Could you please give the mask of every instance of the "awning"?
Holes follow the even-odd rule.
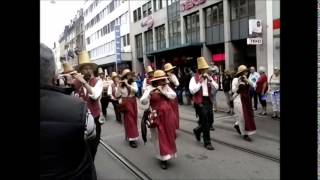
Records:
[[[175,50],[186,48],[193,47],[200,47],[204,44],[202,43],[198,42],[200,43],[192,43],[184,44],[179,46],[168,48],[163,49],[156,51],[145,54],[148,56],[151,56],[162,53]]]

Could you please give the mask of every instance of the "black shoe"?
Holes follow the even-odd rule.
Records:
[[[212,125],[210,128],[211,131],[214,131],[215,129]]]
[[[129,142],[131,147],[133,148],[137,148],[137,145],[135,141],[131,141]]]
[[[200,142],[201,138],[200,140],[201,136],[200,138],[200,133],[199,133],[194,129],[193,128],[193,132],[195,136],[196,140]]]
[[[244,140],[251,142],[253,140],[247,135],[245,135],[243,136]]]
[[[240,130],[239,125],[234,125],[234,127],[238,133],[239,134],[241,135],[241,131]]]
[[[206,146],[205,144],[205,148],[209,150],[214,150],[215,149],[211,144],[207,144]]]
[[[160,165],[162,169],[167,169],[167,165],[168,167],[167,162],[168,161],[161,161]]]

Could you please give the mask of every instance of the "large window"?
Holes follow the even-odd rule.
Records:
[[[145,40],[146,48],[146,52],[152,52],[153,50],[153,33],[152,29],[145,32]]]
[[[165,25],[160,25],[162,26],[159,26],[155,28],[156,34],[156,38],[157,50],[163,49],[166,48],[165,32]]]
[[[223,4],[221,3],[214,5],[205,9],[205,18],[206,18],[205,22],[205,26],[207,27],[211,27],[219,24],[223,24],[224,20],[223,13]]]
[[[174,47],[181,44],[181,33],[180,14],[180,1],[178,0],[167,0],[168,6],[168,22],[169,40],[169,45],[170,47]]]
[[[191,14],[184,17],[185,21],[186,33],[186,42],[188,43],[195,42],[199,42],[200,38],[200,32],[199,11],[198,11],[195,13]]]
[[[143,13],[143,17],[147,17],[147,16],[152,14],[152,10],[151,1],[150,1],[146,3],[142,6]]]
[[[143,57],[143,53],[142,40],[142,34],[139,34],[135,36],[136,47],[137,57],[138,58]]]
[[[141,20],[141,8],[140,7],[138,8],[135,10],[134,10],[133,14],[134,18],[134,22],[136,22],[140,20]]]
[[[244,17],[253,16],[255,15],[255,4],[254,0],[231,0],[231,20],[234,20],[239,19]]]

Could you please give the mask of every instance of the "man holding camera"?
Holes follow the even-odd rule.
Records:
[[[213,106],[212,93],[211,88],[218,89],[218,85],[212,78],[212,77],[208,75],[208,69],[209,67],[204,57],[200,57],[197,59],[198,67],[198,72],[191,79],[189,85],[190,93],[193,94],[193,100],[195,105],[196,111],[199,117],[199,123],[198,121],[199,126],[193,130],[195,136],[198,142],[200,141],[201,133],[203,133],[203,139],[205,148],[209,150],[215,150],[211,144],[210,133],[210,126],[213,122]]]

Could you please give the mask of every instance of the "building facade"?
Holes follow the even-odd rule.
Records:
[[[130,29],[129,16],[130,3],[125,0],[112,0],[108,1],[98,0],[92,1],[86,1],[83,8],[84,10],[84,17],[85,39],[86,49],[89,53],[91,60],[106,70],[109,74],[113,71],[120,71],[125,68],[132,68],[132,56],[131,52]],[[116,55],[116,42],[115,27],[120,25],[120,38],[121,46],[120,48],[121,60],[117,62]]]
[[[84,30],[84,22],[83,11],[84,10],[80,9],[72,20],[71,20],[69,25],[65,26],[64,32],[60,35],[59,41],[60,56],[60,60],[62,63],[66,62],[71,64],[74,66],[78,65],[78,56],[79,52],[86,49],[85,45]]]
[[[265,66],[267,70],[267,74],[271,77],[273,66],[279,66],[280,60],[279,38],[280,38],[279,28],[280,18],[280,5],[277,1],[259,0],[141,0],[130,3],[131,42],[133,62],[133,68],[140,73],[147,64],[152,64],[158,68],[162,67],[164,63],[169,62],[181,68],[186,67],[191,67],[196,68],[196,58],[203,55],[210,63],[213,62],[218,65],[221,71],[225,69],[236,69],[239,65],[243,64],[256,67]],[[261,20],[262,32],[262,44],[256,45],[247,45],[247,39],[249,36],[249,19],[257,19]]]

